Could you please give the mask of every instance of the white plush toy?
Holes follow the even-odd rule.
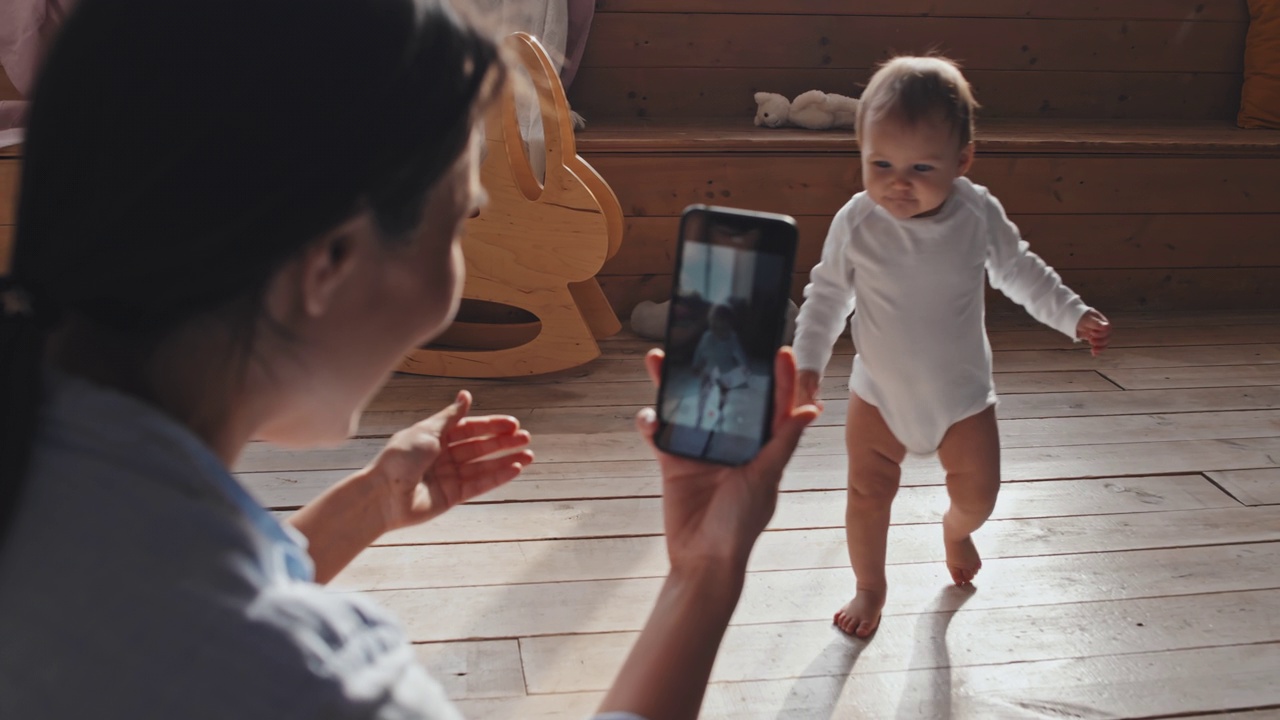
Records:
[[[851,129],[855,127],[855,121],[859,100],[842,95],[813,90],[800,94],[791,103],[783,96],[775,93],[759,92],[754,95],[758,106],[755,121],[756,126],[775,128],[789,126],[818,130],[839,129]]]

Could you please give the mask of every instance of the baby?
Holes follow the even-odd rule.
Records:
[[[851,326],[855,347],[846,435],[849,469],[846,527],[849,557],[856,577],[856,596],[834,615],[838,628],[863,639],[877,630],[887,591],[885,564],[891,504],[899,485],[900,465],[907,453],[939,455],[951,504],[942,521],[947,566],[956,585],[970,585],[982,562],[970,535],[985,523],[994,508],[1000,481],[1000,453],[990,345],[985,331],[984,278],[1046,325],[1090,344],[1095,355],[1107,347],[1112,329],[1104,315],[1084,304],[1028,246],[995,197],[964,177],[974,160],[973,127],[976,100],[956,64],[939,57],[898,57],[877,71],[863,94],[857,120],[864,187],[836,215],[805,294],[795,337],[802,401],[814,401],[834,343],[857,302]]]

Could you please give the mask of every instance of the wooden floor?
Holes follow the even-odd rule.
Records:
[[[845,474],[841,427],[852,348],[842,343],[824,385],[829,410],[808,433],[789,469],[775,520],[756,550],[744,596],[723,645],[703,714],[713,718],[1280,718],[1280,313],[1117,316],[1117,346],[1099,360],[1021,317],[992,321],[1006,479],[995,517],[976,537],[986,562],[974,593],[948,588],[938,521],[946,500],[935,460],[908,460],[889,548],[891,596],[879,634],[869,643],[847,639],[832,628],[829,617],[854,591],[842,532]],[[665,568],[655,464],[630,427],[636,409],[653,398],[638,361],[647,344],[625,337],[607,341],[604,358],[574,372],[518,382],[468,382],[480,411],[515,413],[534,434],[539,461],[514,483],[429,525],[392,534],[357,560],[334,584],[367,592],[402,618],[423,659],[472,718],[585,718],[595,706],[645,619]],[[358,438],[339,449],[292,453],[255,445],[241,463],[242,479],[265,504],[286,513],[370,457],[386,434],[449,402],[459,382],[403,376],[395,378],[364,417]]]

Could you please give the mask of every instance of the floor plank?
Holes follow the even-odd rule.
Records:
[[[1240,388],[1161,389],[1146,391],[1119,391],[1088,393],[1032,393],[1014,396],[1007,395],[1000,397],[999,414],[1001,420],[1075,416],[1095,416],[1125,414],[1146,414],[1214,412],[1273,409],[1280,406],[1280,385]],[[837,414],[840,403],[832,403],[827,406],[824,416]]]
[[[935,670],[1177,650],[1280,641],[1280,622],[1273,618],[1280,591],[1270,590],[1096,602],[1083,605],[1059,605],[971,610],[965,605],[970,593],[950,586],[939,591],[922,614],[897,618],[883,624],[872,642],[850,641],[833,628],[830,619],[790,623],[734,626],[727,632],[712,677],[713,681],[783,680],[799,677],[842,677],[914,670]],[[530,694],[607,690],[638,633],[612,633],[528,638],[521,643]]]
[[[970,610],[1081,604],[1112,600],[1251,591],[1277,586],[1274,568],[1280,557],[1280,548],[1273,544],[1023,558],[993,559],[984,564],[979,591],[965,601]],[[543,584],[374,591],[369,596],[398,615],[413,641],[423,642],[639,631],[663,582],[657,578]],[[852,575],[848,567],[752,573],[732,623],[740,625],[826,620],[854,590]],[[885,623],[899,616],[939,611],[934,602],[939,591],[948,584],[945,568],[938,563],[889,566],[891,600],[885,611]]]
[[[662,577],[669,568],[664,539],[657,536],[479,543],[444,546],[376,546],[367,550],[334,580],[335,587],[351,590],[383,590],[582,581],[586,580]],[[1280,541],[1280,510],[1235,508],[989,521],[975,537],[984,557],[989,559],[1077,554]],[[764,534],[751,558],[751,572],[822,568],[845,568],[848,562],[843,527],[772,531]],[[937,525],[904,525],[891,528],[888,564],[939,563],[945,559]]]
[[[569,502],[477,504],[462,505],[434,522],[389,533],[380,540],[381,544],[437,544],[591,537],[595,538],[662,534],[661,498],[621,498]],[[1085,480],[1015,483],[1004,486],[993,519],[1008,519],[1236,507],[1240,503],[1201,476],[1168,476],[1119,480]],[[770,526],[775,529],[844,527],[845,490],[787,493],[780,501]],[[947,506],[946,494],[935,487],[903,487],[895,503],[894,522],[901,525],[939,522]]]
[[[414,646],[417,658],[442,685],[450,698],[457,700],[488,698],[520,697],[526,693],[519,642],[515,640],[490,640],[490,641],[420,644]]]
[[[1280,671],[1280,645],[1248,644],[1172,651],[953,668],[739,683],[715,683],[709,688],[701,717],[729,720],[828,720],[832,718],[892,718],[931,720],[944,717],[959,720],[1074,718],[1186,717],[1262,720],[1280,716],[1274,709],[1218,713],[1219,709],[1280,705],[1280,688],[1272,680]],[[552,719],[585,717],[601,701],[603,693],[540,695],[511,700],[464,702],[461,707],[475,720],[518,717]],[[852,644],[835,637],[813,660],[814,664],[859,663]]]
[[[515,416],[527,427],[555,427],[561,431],[578,432],[578,428],[591,428],[602,414],[631,420],[638,408],[654,405],[657,393],[653,385],[645,381],[585,383],[554,387],[557,391],[547,392],[547,386],[531,386],[523,388],[505,388],[497,392],[485,392],[491,388],[482,386],[473,390],[475,414],[506,414]],[[387,436],[432,414],[453,401],[456,388],[428,387],[411,390],[392,389],[380,395],[361,418],[357,435],[362,436]],[[1100,392],[1117,390],[1117,386],[1094,371],[996,373],[995,378],[997,390],[1002,396],[1050,392]],[[827,401],[839,401],[848,397],[848,372],[824,377],[820,397]],[[584,410],[574,415],[550,412],[573,407]],[[555,417],[554,426],[543,422],[549,413]]]
[[[1193,440],[1280,437],[1280,409],[1216,413],[1116,416],[1097,418],[1068,417],[1005,421],[1000,423],[1001,444],[1006,449],[1030,447],[1055,447],[1135,442],[1156,438],[1166,442]],[[534,438],[531,447],[540,461],[552,463],[570,462],[583,456],[584,434],[589,436],[591,458],[594,462],[640,460],[652,457],[652,452],[636,432],[631,416],[614,414],[611,419],[599,418],[594,432],[546,432],[531,422]],[[327,450],[288,451],[262,444],[251,445],[240,458],[239,469],[244,472],[280,471],[291,467],[308,470],[357,469],[369,462],[386,442],[381,438],[359,438]],[[844,443],[844,427],[820,426],[807,430],[797,452],[798,456],[823,453]],[[1280,383],[1279,366],[1273,382]]]
[[[950,718],[1274,717],[1280,704],[1280,620],[1280,376],[1280,313],[1127,313],[1115,315],[1118,345],[1097,358],[1021,314],[989,317],[1001,402],[1004,484],[995,517],[974,536],[986,561],[977,593],[959,596],[948,588],[937,519],[947,500],[936,458],[908,458],[887,551],[892,592],[883,630],[871,644],[850,642],[829,628],[830,613],[854,590],[843,533],[845,385],[854,348],[846,338],[838,342],[821,391],[828,407],[787,470],[775,519],[752,555],[747,587],[709,689],[704,718]],[[639,359],[652,344],[626,335],[604,341],[602,358],[583,367],[542,377],[487,382],[396,375],[373,402],[353,443],[301,454],[253,444],[237,476],[263,504],[285,515],[371,458],[389,433],[444,406],[463,385],[476,394],[476,413],[513,412],[535,433],[539,459],[518,480],[425,526],[389,536],[357,558],[332,584],[339,592],[365,591],[401,618],[427,667],[472,717],[588,717],[648,611],[667,567],[656,464],[631,427],[634,411],[654,398]]]
[[[1259,325],[1220,325],[1185,327],[1176,329],[1140,327],[1133,328],[1115,327],[1112,348],[1263,344],[1280,342],[1280,324],[1263,324]],[[1008,350],[1070,348],[1076,344],[1061,334],[1044,327],[1027,330],[990,333],[993,349]]]
[[[366,414],[405,412],[431,414],[452,402],[458,389],[466,385],[473,395],[473,407],[476,414],[537,412],[544,409],[571,407],[639,407],[653,404],[657,390],[646,377],[631,380],[519,385],[500,384],[489,381],[459,381],[454,385],[406,383],[394,380],[370,402]],[[1116,389],[1115,385],[1100,376],[1095,369],[1041,372],[1027,371],[999,372],[995,374],[996,389],[1003,394],[1016,394],[1032,392],[1105,391]],[[839,355],[823,380],[822,396],[829,399],[847,396],[849,371],[852,355]],[[362,427],[361,434],[371,434]]]
[[[1177,345],[1110,349],[1100,356],[1094,358],[1087,349],[997,350],[992,354],[995,372],[1039,372],[1104,370],[1110,368],[1150,368],[1264,364],[1280,364],[1280,342],[1242,345]],[[397,386],[445,387],[452,391],[446,396],[451,400],[453,392],[461,388],[503,388],[583,382],[626,382],[647,381],[647,376],[637,354],[623,357],[602,357],[578,368],[540,376],[495,381],[401,375],[391,378],[384,393],[392,392]],[[853,350],[851,344],[836,347],[838,351],[825,371],[828,376],[842,375],[847,377],[850,371]],[[372,408],[379,409],[376,401]]]
[[[1268,505],[1280,505],[1280,468],[1268,468],[1264,469],[1222,471],[1206,473],[1210,478],[1232,496],[1244,504],[1249,506]]]
[[[1262,410],[1280,407],[1280,386],[1258,386],[1124,391],[1095,372],[1058,372],[1054,373],[1003,373],[996,375],[1000,396],[999,415],[1002,420],[1038,418]],[[562,432],[588,432],[598,429],[603,421],[630,423],[637,409],[653,403],[653,389],[646,382],[633,393],[634,404],[586,405],[596,400],[585,394],[579,401],[582,405],[560,407],[551,402],[541,407],[490,409],[477,414],[507,414],[516,416],[527,429],[553,427]],[[360,435],[375,437],[388,435],[428,416],[439,405],[432,405],[429,411],[366,412],[360,422]],[[842,378],[834,382],[829,378],[824,380],[821,396],[825,403],[825,412],[814,422],[813,427],[844,425],[847,415],[847,393]],[[593,385],[609,387],[608,382]],[[1010,392],[1012,386],[1022,392]]]
[[[1137,370],[1105,370],[1104,375],[1124,389],[1135,390],[1166,388],[1187,388],[1261,386],[1280,384],[1280,365],[1238,365],[1240,366],[1201,367]]]
[[[1255,438],[1172,442],[1147,442],[1041,448],[1012,448],[1002,451],[1002,471],[1005,482],[1193,473],[1206,471],[1280,467],[1280,438]],[[566,500],[599,497],[630,497],[657,496],[660,492],[656,462],[652,460],[553,463],[537,462],[525,469],[522,477],[482,497],[484,501],[525,501]],[[841,489],[845,487],[844,454],[799,455],[790,462],[781,485],[785,491]],[[239,475],[241,481],[258,492],[278,492],[280,488],[325,487],[349,472],[345,470],[331,471],[280,470]],[[943,479],[935,459],[909,458],[903,465],[902,486],[941,484]]]

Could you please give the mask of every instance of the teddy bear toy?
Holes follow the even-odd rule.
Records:
[[[842,95],[812,90],[801,94],[789,103],[786,97],[775,93],[759,92],[754,95],[758,107],[754,122],[756,126],[774,128],[791,126],[814,130],[851,129],[855,127],[855,121],[859,100]]]

